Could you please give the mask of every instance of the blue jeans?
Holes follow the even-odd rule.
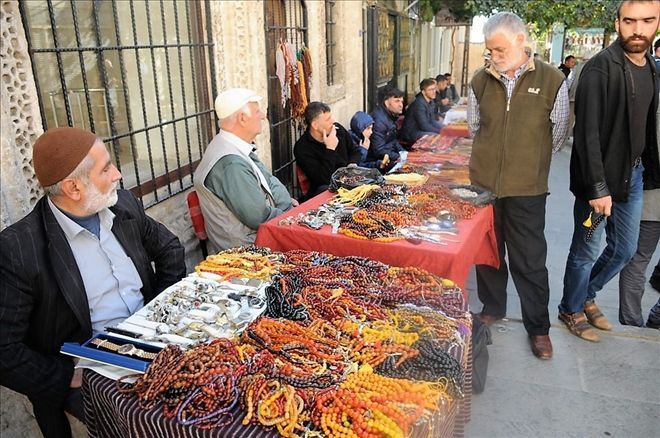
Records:
[[[587,243],[586,236],[588,228],[581,225],[589,215],[591,208],[588,202],[576,198],[574,208],[574,232],[565,272],[563,296],[558,311],[565,313],[583,312],[585,302],[595,299],[596,295],[632,258],[637,248],[639,229],[643,200],[643,184],[642,179],[643,165],[632,169],[628,201],[624,202],[614,202],[610,216],[605,221],[605,226],[600,225],[595,231],[591,240]],[[599,257],[600,244],[603,228],[606,232],[606,247]]]

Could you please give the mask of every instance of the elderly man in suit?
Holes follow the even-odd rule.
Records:
[[[131,193],[116,188],[121,174],[111,161],[104,144],[92,133],[75,128],[66,127],[49,130],[39,137],[33,147],[33,163],[36,176],[46,193],[27,216],[0,233],[0,384],[25,395],[33,404],[35,417],[45,437],[66,437],[72,434],[64,411],[84,420],[80,390],[82,375],[72,359],[58,352],[64,342],[84,342],[98,332],[125,319],[185,274],[184,250],[178,239],[161,224],[146,216],[141,204]]]

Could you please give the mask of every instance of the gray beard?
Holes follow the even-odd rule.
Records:
[[[93,215],[106,208],[108,208],[116,204],[118,197],[116,185],[105,194],[101,193],[95,185],[90,183],[90,189],[88,193],[88,198],[84,205],[86,211],[88,215]]]

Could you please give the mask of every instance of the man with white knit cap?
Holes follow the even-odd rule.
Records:
[[[238,246],[254,244],[257,229],[259,225],[291,208],[297,203],[278,179],[271,174],[255,153],[256,149],[253,141],[262,130],[262,122],[266,117],[259,104],[261,97],[251,90],[240,88],[232,88],[220,93],[215,101],[215,110],[220,122],[220,131],[213,139],[207,148],[195,172],[193,181],[200,200],[200,205],[205,221],[206,231],[214,250],[222,250]]]

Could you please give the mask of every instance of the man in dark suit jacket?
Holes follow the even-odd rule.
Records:
[[[405,115],[404,124],[401,133],[401,138],[405,141],[411,143],[415,142],[421,137],[428,134],[438,134],[443,124],[437,120],[436,111],[435,107],[432,103],[436,96],[436,83],[435,79],[427,78],[420,83],[420,93],[407,109]]]
[[[47,193],[27,216],[0,233],[0,384],[25,395],[33,404],[35,417],[45,437],[67,437],[72,433],[64,410],[79,418],[83,417],[80,393],[81,369],[74,370],[73,359],[58,353],[63,342],[85,342],[107,321],[127,316],[185,274],[184,250],[178,239],[161,224],[146,216],[140,203],[130,192],[115,189],[121,175],[112,163],[104,144],[92,133],[69,127],[49,130],[38,139],[33,148],[35,174]],[[107,260],[102,263],[94,263],[104,255]],[[91,259],[93,266],[84,264]]]

